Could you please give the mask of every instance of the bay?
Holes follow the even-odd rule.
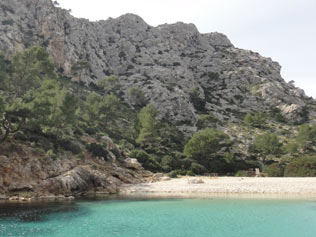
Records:
[[[180,199],[176,198],[142,199],[87,200],[81,201],[60,203],[0,204],[0,236],[105,236],[120,236],[124,237],[145,236],[161,237],[212,236],[216,237],[229,236],[274,236],[278,237],[305,236],[316,236],[316,202],[311,200],[281,200],[247,199],[203,198]]]

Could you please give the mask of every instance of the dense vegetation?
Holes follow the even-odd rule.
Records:
[[[191,91],[190,98],[191,102],[200,114],[200,119],[197,124],[198,131],[193,134],[185,134],[169,121],[157,119],[157,111],[144,94],[141,88],[132,87],[125,91],[121,88],[119,77],[113,75],[89,86],[73,82],[62,74],[58,74],[48,54],[43,48],[34,46],[22,52],[16,53],[11,60],[6,60],[4,56],[0,53],[0,144],[15,141],[29,142],[46,156],[54,159],[64,152],[69,152],[83,160],[87,152],[96,157],[109,158],[109,151],[120,159],[120,152],[125,151],[130,157],[138,159],[146,169],[156,172],[170,172],[170,176],[185,175],[200,175],[212,173],[246,175],[248,169],[260,167],[266,176],[315,176],[316,164],[314,155],[316,142],[316,125],[304,124],[298,127],[294,125],[288,126],[280,113],[262,114],[264,113],[247,114],[242,121],[238,123],[238,127],[244,129],[240,134],[248,134],[250,143],[248,149],[240,148],[240,139],[247,139],[233,134],[236,129],[223,129],[233,125],[222,121],[212,114],[205,111],[205,101],[200,97],[196,88]],[[109,150],[101,141],[103,136],[109,136],[119,145],[120,150]],[[81,60],[72,66],[73,75],[79,74],[84,70],[89,69],[89,63]],[[275,125],[292,127],[294,132],[288,132],[288,129],[275,129]],[[253,138],[250,134],[257,134]]]

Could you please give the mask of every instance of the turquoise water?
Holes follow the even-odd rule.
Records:
[[[85,201],[65,203],[35,204],[0,204],[0,236],[61,236],[85,236],[104,237],[111,236],[135,237],[139,236],[166,237],[199,237],[212,236],[216,237],[227,236],[259,236],[294,237],[316,236],[316,202],[312,201],[276,200],[219,199],[163,199],[159,200],[119,200]]]

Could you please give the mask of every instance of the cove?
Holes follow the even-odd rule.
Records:
[[[88,200],[60,203],[0,204],[0,236],[106,236],[121,236],[125,237],[142,236],[164,237],[191,236],[197,237],[212,236],[216,237],[227,236],[274,236],[278,237],[305,236],[316,236],[316,202],[311,200],[279,200],[245,199],[201,198],[182,199],[178,198],[167,199],[163,198],[149,199],[137,199],[93,200]]]

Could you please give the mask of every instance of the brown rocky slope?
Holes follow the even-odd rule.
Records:
[[[114,194],[118,192],[122,184],[128,184],[144,181],[152,175],[149,171],[145,171],[138,162],[128,159],[122,162],[116,161],[106,161],[102,158],[95,158],[86,153],[86,157],[80,160],[69,153],[53,158],[44,154],[29,143],[11,141],[0,144],[0,199],[5,200],[9,199],[18,200],[49,199],[63,199],[74,196],[89,196],[98,194],[102,195],[109,194]]]

